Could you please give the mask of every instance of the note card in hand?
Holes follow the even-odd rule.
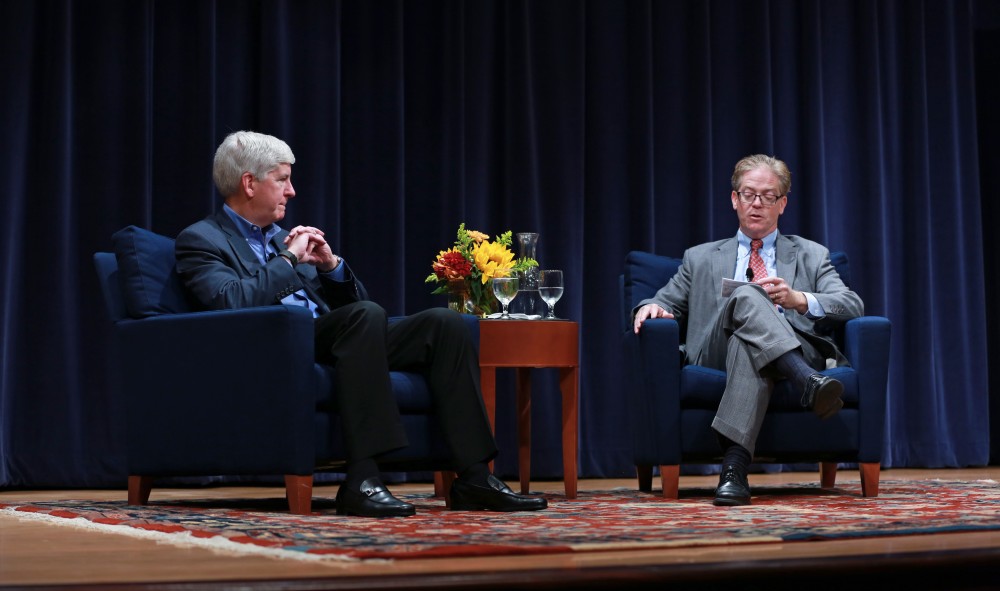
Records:
[[[749,282],[739,281],[723,277],[722,280],[721,297],[729,297],[733,291],[738,287],[742,285],[745,285]]]

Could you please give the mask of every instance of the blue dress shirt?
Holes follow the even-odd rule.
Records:
[[[276,256],[277,252],[272,243],[272,239],[281,231],[281,227],[273,223],[266,228],[262,228],[246,220],[227,205],[223,205],[223,209],[227,213],[246,240],[248,244],[263,265]],[[317,304],[309,298],[304,290],[299,290],[281,300],[283,304],[303,306],[309,308],[315,318],[319,314]],[[343,265],[341,260],[337,266],[325,274],[328,278],[338,281],[343,281]]]
[[[740,281],[745,281],[751,251],[750,244],[752,240],[739,229],[737,233],[738,247],[738,254],[734,279]],[[776,265],[776,255],[775,246],[777,235],[777,229],[762,239],[763,243],[760,253],[766,267],[768,276],[777,276]],[[825,311],[813,294],[803,291],[808,303],[808,310],[806,315],[811,318],[819,318],[825,316]],[[786,311],[779,306],[782,312]]]

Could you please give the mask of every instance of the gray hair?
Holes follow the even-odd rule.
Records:
[[[790,192],[791,186],[791,173],[786,164],[781,160],[773,156],[769,156],[761,154],[755,154],[743,158],[736,163],[731,180],[733,191],[739,191],[744,174],[758,168],[765,167],[769,168],[772,172],[779,180],[779,190],[781,195],[786,195]]]
[[[295,158],[290,148],[284,141],[273,136],[250,131],[237,131],[228,135],[219,146],[215,154],[213,166],[213,179],[217,189],[223,197],[229,197],[239,190],[242,174],[249,171],[257,179],[262,179],[280,164],[294,164]]]

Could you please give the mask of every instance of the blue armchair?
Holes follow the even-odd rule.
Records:
[[[147,504],[155,476],[284,475],[290,511],[301,515],[310,512],[314,472],[343,468],[345,456],[334,394],[333,368],[314,363],[314,320],[305,308],[281,305],[224,311],[195,311],[175,271],[174,240],[130,225],[113,235],[114,252],[96,252],[94,260],[113,328],[113,351],[108,360],[114,399],[124,405],[127,419],[126,436],[129,504]],[[424,377],[414,373],[392,372],[391,379],[411,445],[394,453],[380,464],[384,471],[440,471],[436,478],[437,494],[444,495],[451,477],[450,454],[441,436]],[[468,325],[478,347],[478,319],[468,315]],[[221,347],[219,335],[227,335],[225,342],[241,342],[241,347]]]
[[[672,319],[647,320],[638,336],[632,330],[631,311],[639,302],[654,295],[676,272],[682,260],[635,250],[626,255],[624,273],[619,279],[622,308],[622,340],[627,366],[629,399],[634,455],[640,491],[652,491],[652,466],[659,466],[664,497],[677,498],[680,463],[718,464],[722,453],[710,426],[725,387],[725,372],[684,363],[678,347],[684,339],[679,323]],[[777,383],[757,444],[755,463],[819,462],[821,487],[833,488],[839,463],[858,463],[863,496],[877,496],[885,421],[891,322],[885,317],[867,316],[847,321],[835,337],[852,366],[824,370],[844,383],[844,408],[835,416],[824,421],[799,405],[798,398],[785,381]],[[832,252],[831,259],[842,279],[850,284],[849,261],[843,252]]]

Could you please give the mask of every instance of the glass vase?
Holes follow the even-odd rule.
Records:
[[[455,279],[448,282],[447,292],[448,300],[448,308],[456,312],[465,313],[467,304],[470,300],[470,296],[467,284],[463,279]]]
[[[512,312],[530,315],[540,315],[543,309],[538,290],[539,282],[539,266],[527,268],[521,275],[518,295],[512,303]],[[520,248],[519,258],[529,258],[537,260],[536,250],[539,234],[534,232],[524,232],[516,235]]]
[[[453,279],[448,282],[447,292],[448,300],[448,308],[457,312],[470,314],[480,317],[492,314],[495,300],[491,291],[482,290],[482,301],[477,302],[474,297],[466,280],[462,279]]]

